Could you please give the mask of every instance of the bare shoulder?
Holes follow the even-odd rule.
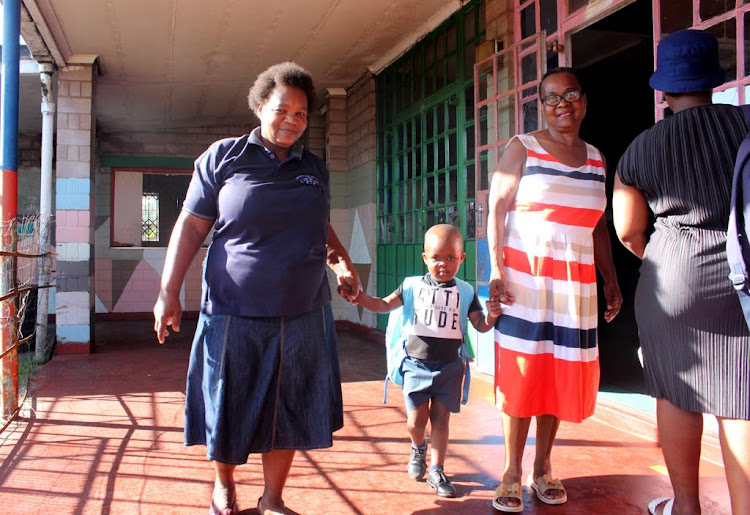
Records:
[[[513,138],[506,147],[498,163],[497,170],[495,171],[513,175],[521,175],[524,167],[527,155],[527,149],[518,138]]]
[[[548,139],[548,133],[547,129],[541,129],[527,133],[528,135],[533,137],[539,141],[543,141]]]

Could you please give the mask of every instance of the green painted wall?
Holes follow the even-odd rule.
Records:
[[[466,261],[457,275],[473,283],[476,278],[476,246],[474,238],[474,111],[473,66],[476,45],[485,39],[485,6],[483,0],[470,2],[398,60],[376,77],[377,135],[377,185],[377,294],[382,297],[392,292],[405,276],[422,274],[426,270],[422,261],[422,237],[427,228],[437,223],[450,223],[460,228],[465,238]],[[379,316],[378,326],[384,328],[388,317]]]

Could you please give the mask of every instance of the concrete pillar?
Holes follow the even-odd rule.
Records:
[[[307,132],[308,136],[306,146],[309,151],[322,158],[326,155],[326,141],[325,112],[328,106],[324,106],[320,111],[316,110],[308,113],[308,123]]]
[[[513,36],[512,32],[513,28],[513,10],[511,4],[505,0],[487,0],[485,5],[486,31],[486,40],[498,40],[503,42],[506,49],[513,41]]]
[[[45,254],[49,253],[51,223],[52,189],[52,182],[55,108],[52,76],[55,66],[51,63],[40,63],[42,129],[40,182],[39,225],[39,252]],[[47,350],[46,346],[49,308],[49,289],[45,287],[50,283],[49,269],[50,255],[45,255],[37,260],[39,290],[38,291],[36,318],[35,361],[42,363],[47,357]]]
[[[327,91],[327,106],[325,115],[326,119],[326,163],[330,172],[348,172],[347,155],[347,92],[342,88],[329,88]]]
[[[57,254],[56,277],[57,286],[56,303],[56,353],[87,353],[93,351],[95,298],[94,285],[94,210],[95,89],[97,71],[96,56],[73,56],[67,61],[69,65],[59,71],[58,80],[58,103],[56,161],[56,250]]]

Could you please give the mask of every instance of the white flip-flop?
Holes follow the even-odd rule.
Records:
[[[656,508],[660,505],[666,501],[666,503],[662,512],[662,515],[671,515],[674,502],[674,500],[666,497],[661,497],[651,501],[648,505],[649,514],[653,515],[657,515]]]

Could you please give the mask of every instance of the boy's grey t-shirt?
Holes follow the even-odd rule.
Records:
[[[459,349],[463,340],[460,323],[459,293],[455,280],[444,283],[440,283],[427,273],[415,288],[412,296],[415,304],[410,311],[414,312],[414,319],[411,324],[412,332],[407,339],[406,350],[408,356],[425,361],[439,361],[446,362],[458,359],[459,355]],[[483,310],[475,292],[469,308],[469,313]],[[403,301],[403,282],[394,292]]]

